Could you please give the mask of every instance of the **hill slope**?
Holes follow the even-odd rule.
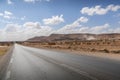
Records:
[[[58,41],[65,41],[78,40],[94,40],[107,39],[120,39],[120,33],[116,33],[106,34],[89,34],[87,33],[83,34],[79,33],[77,34],[52,34],[49,36],[44,36],[36,37],[26,40],[29,41],[34,41],[45,42]]]

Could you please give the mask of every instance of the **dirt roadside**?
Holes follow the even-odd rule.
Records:
[[[2,80],[4,78],[6,71],[7,67],[11,57],[11,53],[12,53],[14,47],[10,47],[8,51],[6,52],[7,53],[2,56],[0,56],[0,80]]]

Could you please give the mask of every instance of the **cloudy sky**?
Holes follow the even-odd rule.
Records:
[[[0,41],[25,40],[32,37],[37,36],[47,36],[53,33],[67,34],[68,33],[93,33],[97,34],[102,33],[120,33],[120,0],[0,0]]]

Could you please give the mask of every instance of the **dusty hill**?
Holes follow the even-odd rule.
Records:
[[[36,37],[26,40],[29,41],[34,41],[45,42],[58,41],[66,41],[79,40],[77,41],[82,40],[99,40],[103,39],[101,40],[106,39],[120,39],[120,33],[116,33],[104,34],[92,34],[84,33],[86,34],[79,33],[77,34],[52,34],[49,36],[44,36]]]

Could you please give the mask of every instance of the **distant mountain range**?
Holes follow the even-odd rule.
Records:
[[[116,33],[102,34],[95,34],[83,33],[79,33],[77,34],[52,34],[49,36],[44,36],[36,37],[26,40],[29,41],[33,41],[31,42],[37,41],[42,42],[46,42],[59,41],[66,41],[79,40],[99,40],[103,39],[101,40],[106,39],[120,39],[120,33]]]

